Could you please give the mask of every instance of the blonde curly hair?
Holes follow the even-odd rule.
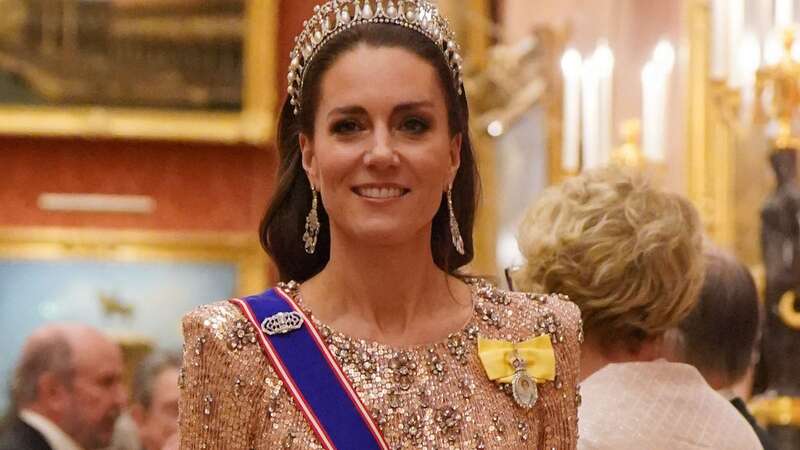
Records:
[[[641,176],[619,169],[607,168],[584,173],[548,190],[527,212],[521,225],[518,240],[520,249],[528,262],[516,273],[515,282],[524,290],[566,293],[581,309],[586,333],[604,343],[638,343],[647,338],[657,336],[676,325],[687,316],[696,302],[703,278],[702,229],[697,210],[681,196],[654,188]]]

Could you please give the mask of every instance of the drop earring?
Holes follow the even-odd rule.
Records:
[[[303,237],[304,246],[306,253],[311,254],[315,253],[317,241],[319,233],[320,224],[318,218],[318,211],[317,213],[318,203],[317,192],[312,184],[311,188],[312,196],[312,203],[311,208],[306,218],[305,226],[305,230]]]
[[[449,226],[453,245],[459,254],[463,255],[465,254],[463,238],[462,238],[457,220],[454,211],[452,199],[452,186],[450,186],[447,191],[447,200],[449,215]]]

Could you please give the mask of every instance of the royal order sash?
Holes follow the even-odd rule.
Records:
[[[330,352],[311,321],[287,294],[276,288],[255,296],[231,300],[243,313],[256,329],[260,345],[270,363],[291,394],[298,408],[303,414],[324,448],[331,450],[348,450],[389,449],[381,433]]]

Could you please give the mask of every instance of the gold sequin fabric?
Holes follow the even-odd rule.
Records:
[[[514,293],[501,290],[482,280],[471,280],[475,313],[469,324],[443,341],[430,345],[402,348],[351,338],[330,328],[316,319],[303,303],[296,282],[278,286],[292,296],[311,318],[358,395],[372,415],[392,449],[575,449],[577,439],[577,410],[580,399],[577,384],[581,324],[578,308],[563,296]],[[199,307],[184,318],[184,362],[181,377],[180,423],[181,449],[265,450],[270,449],[318,449],[322,448],[255,340],[255,331],[237,307],[226,301]],[[542,334],[550,334],[556,356],[556,379],[539,384],[539,400],[531,409],[524,409],[514,402],[508,385],[500,385],[487,379],[477,354],[477,337],[520,341]]]

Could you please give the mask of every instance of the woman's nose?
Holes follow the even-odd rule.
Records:
[[[373,139],[369,149],[365,153],[365,163],[369,165],[382,167],[397,164],[399,159],[394,147],[394,143],[390,132],[382,127],[378,127],[375,132]]]

